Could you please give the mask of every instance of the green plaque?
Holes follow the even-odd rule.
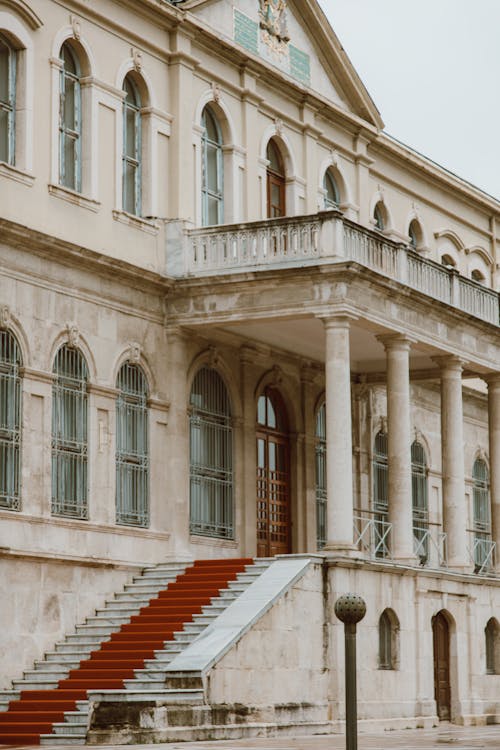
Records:
[[[290,44],[289,47],[290,71],[291,75],[298,80],[308,85],[310,84],[310,60],[309,55]]]
[[[258,54],[258,23],[236,9],[234,11],[234,40],[239,44],[255,54]]]

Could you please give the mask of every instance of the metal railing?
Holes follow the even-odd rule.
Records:
[[[353,518],[354,543],[360,551],[372,558],[391,558],[390,545],[390,533],[393,525],[368,511],[357,511]]]
[[[421,565],[432,568],[439,568],[447,566],[446,543],[447,534],[436,527],[425,527],[413,526],[414,552],[419,559]]]
[[[471,561],[474,566],[474,572],[479,575],[487,575],[493,573],[495,566],[495,560],[496,542],[492,541],[489,535],[483,534],[479,532],[471,532],[472,538],[468,549]]]
[[[316,214],[229,225],[222,225],[191,230],[184,234],[182,262],[171,272],[177,275],[211,273],[257,269],[266,267],[354,261],[383,275],[396,280],[422,293],[490,323],[499,324],[499,297],[498,293],[462,276],[455,270],[423,257],[406,245],[395,242],[342,217],[336,210]]]

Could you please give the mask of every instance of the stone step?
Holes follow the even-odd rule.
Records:
[[[65,712],[64,716],[66,724],[86,724],[87,726],[88,720],[89,712],[87,703],[87,707],[86,711],[71,711]]]
[[[86,740],[85,736],[82,737],[69,734],[65,734],[44,734],[40,735],[40,745],[57,745],[61,746],[76,745],[86,745]]]
[[[84,657],[79,651],[76,655],[53,652],[48,652],[45,656],[45,661],[35,661],[34,668],[37,672],[47,672],[59,668],[67,670],[76,668]],[[81,658],[77,658],[79,654]]]
[[[14,688],[20,691],[29,690],[51,690],[58,687],[58,680],[47,680],[43,681],[27,680],[13,680],[12,683]]]
[[[124,680],[124,685],[127,689],[131,689],[144,691],[153,690],[157,691],[161,690],[165,688],[165,677],[164,675],[158,678],[144,679]]]
[[[115,598],[110,601],[131,602],[143,606],[149,602],[153,598],[157,598],[157,591],[151,594],[146,593],[142,592],[126,591],[115,593]]]
[[[178,578],[179,574],[178,572],[166,572],[154,570],[140,576],[133,577],[132,582],[133,584],[138,583],[148,583],[162,585],[167,585]]]
[[[171,562],[173,563],[161,563],[157,565],[153,566],[149,566],[143,569],[142,574],[144,577],[150,573],[157,573],[162,571],[167,572],[176,572],[178,576],[179,573],[184,571],[186,568],[191,566],[191,562],[183,563]]]
[[[95,638],[89,639],[82,636],[80,637],[69,641],[56,644],[55,648],[58,653],[69,653],[73,654],[78,653],[87,654],[96,649],[99,643],[110,639],[107,638],[100,639],[96,636]]]
[[[101,625],[119,628],[122,624],[126,624],[129,622],[132,615],[120,610],[118,614],[107,612],[103,612],[102,614],[88,617],[85,623],[86,625],[95,626]],[[120,613],[124,612],[124,614]]]
[[[134,595],[138,593],[151,596],[156,596],[159,592],[168,586],[158,586],[153,583],[143,582],[138,582],[136,583],[126,584],[123,589],[124,593],[134,594]]]
[[[125,613],[136,614],[145,604],[134,599],[129,599],[120,601],[112,600],[106,603],[104,608],[96,609],[96,615],[112,613]]]
[[[103,641],[109,640],[110,630],[105,634],[91,633],[93,632],[85,632],[67,635],[65,641],[60,645],[66,645],[68,646],[78,644],[95,646],[99,643]]]
[[[58,680],[66,678],[71,667],[64,668],[52,662],[52,669],[36,670],[26,670],[23,674],[23,681],[36,682],[58,681]]]
[[[114,632],[118,631],[120,628],[120,626],[115,626],[98,623],[96,624],[92,623],[90,624],[76,625],[76,635],[80,635],[87,634],[90,636],[107,636]]]
[[[76,735],[85,739],[88,727],[87,721],[83,720],[79,722],[62,722],[53,724],[53,732],[56,736],[61,734],[68,735]]]

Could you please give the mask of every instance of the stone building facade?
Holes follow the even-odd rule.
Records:
[[[2,608],[2,688],[139,569],[166,560],[321,553],[328,569],[331,595],[353,588],[367,598],[362,718],[368,721],[406,725],[449,717],[458,722],[496,721],[499,711],[500,638],[499,621],[500,465],[499,202],[384,134],[382,119],[315,0],[164,1],[116,2],[10,0],[0,3],[0,152],[0,541]],[[342,716],[340,648],[332,644],[332,689],[323,700],[333,721]],[[434,676],[439,638],[448,652],[441,694]]]

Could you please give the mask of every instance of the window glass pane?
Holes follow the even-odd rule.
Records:
[[[267,407],[268,411],[267,416],[267,425],[271,428],[276,429],[277,426],[276,421],[276,415],[274,407],[272,401],[268,396],[267,401]]]
[[[0,107],[0,161],[9,162],[9,113],[4,109]]]
[[[219,201],[216,197],[212,196],[207,196],[208,218],[208,224],[214,225],[219,223]]]
[[[208,143],[207,142],[206,153],[206,183],[208,189],[214,192],[218,192],[219,187],[218,170],[218,148]]]
[[[70,73],[74,75],[78,75],[78,72],[75,58],[70,49],[68,44],[64,44],[62,48],[62,57],[64,65],[65,70]]]
[[[124,189],[124,210],[134,215],[136,211],[136,192],[135,187],[136,171],[137,167],[129,162],[125,162]]]
[[[137,157],[136,142],[136,130],[137,114],[135,110],[128,107],[126,107],[125,112],[126,121],[125,136],[125,155],[136,160]]]
[[[72,130],[76,130],[77,126],[76,103],[76,91],[75,93],[76,83],[74,79],[66,77],[65,82],[64,111],[63,115],[64,117],[64,125],[66,129]]]
[[[336,207],[339,203],[339,199],[338,190],[335,181],[333,177],[329,171],[325,172],[324,189],[326,190],[325,203],[325,207],[328,208]]]
[[[63,184],[67,187],[74,189],[76,189],[76,150],[77,144],[76,140],[67,135],[64,138],[64,171]]]
[[[273,140],[270,140],[267,147],[267,158],[269,161],[269,168],[273,171],[282,176],[284,176],[284,172],[282,164],[281,156],[277,147]]]
[[[9,83],[10,67],[10,51],[0,40],[0,102],[10,104],[10,87]]]

